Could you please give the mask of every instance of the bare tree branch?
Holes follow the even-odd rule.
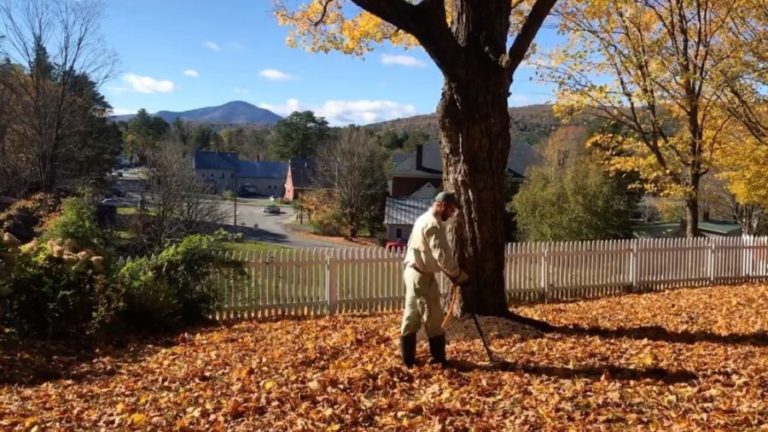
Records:
[[[537,0],[529,13],[525,22],[508,51],[509,64],[505,66],[509,72],[509,78],[511,83],[513,75],[516,70],[525,57],[535,36],[557,1],[558,0]]]

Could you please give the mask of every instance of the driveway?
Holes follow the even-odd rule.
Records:
[[[289,206],[280,206],[281,214],[267,214],[263,212],[264,206],[248,204],[238,202],[237,209],[237,222],[238,226],[257,227],[253,233],[248,235],[248,239],[271,243],[294,248],[339,248],[339,244],[323,240],[305,238],[290,231],[284,225],[294,216],[294,209]],[[231,215],[234,207],[232,202],[222,202],[221,207]]]

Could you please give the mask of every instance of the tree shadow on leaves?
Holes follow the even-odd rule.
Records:
[[[450,360],[449,367],[460,372],[483,371],[492,372],[496,371],[503,372],[513,372],[565,379],[618,380],[652,380],[670,384],[686,382],[698,379],[698,375],[688,370],[671,370],[657,367],[637,369],[611,365],[603,365],[579,367],[571,367],[535,365],[503,361],[485,364],[479,364],[464,360]]]
[[[76,381],[82,381],[117,374],[123,365],[139,362],[164,348],[179,344],[183,335],[170,334],[161,336],[132,338],[101,343],[73,341],[28,340],[0,344],[0,386],[6,385],[33,386],[61,379]]]
[[[768,333],[764,332],[741,334],[731,334],[723,335],[705,331],[692,332],[688,331],[674,332],[660,326],[645,326],[629,328],[619,328],[613,329],[598,327],[566,326],[554,327],[554,333],[571,336],[594,336],[611,339],[627,339],[648,340],[675,343],[692,344],[703,342],[732,345],[768,346]]]
[[[761,332],[742,334],[718,334],[706,331],[698,331],[694,332],[688,331],[674,332],[660,326],[645,326],[629,328],[620,327],[615,329],[596,327],[570,326],[556,326],[543,321],[518,315],[511,312],[503,318],[531,327],[544,333],[554,333],[571,336],[597,336],[602,338],[617,339],[623,338],[627,339],[650,340],[674,343],[693,344],[701,342],[707,342],[720,344],[737,345],[768,346],[768,332]]]

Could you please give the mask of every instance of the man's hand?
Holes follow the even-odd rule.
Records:
[[[455,285],[461,286],[465,284],[469,281],[469,275],[463,271],[460,271],[459,275],[453,278],[451,278],[452,283]]]

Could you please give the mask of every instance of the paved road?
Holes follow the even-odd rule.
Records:
[[[278,215],[272,214],[266,214],[263,212],[264,206],[260,205],[247,205],[237,204],[238,216],[237,221],[239,226],[253,227],[256,225],[257,229],[248,235],[248,239],[272,243],[295,248],[340,247],[335,243],[320,240],[308,239],[297,235],[286,229],[284,225],[293,215],[294,211],[292,207],[280,207],[282,213]],[[223,209],[231,215],[233,208],[232,202],[221,203]]]

